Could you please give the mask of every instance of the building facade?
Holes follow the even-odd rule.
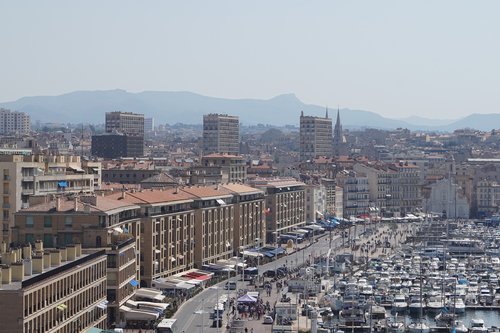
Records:
[[[1,108],[0,109],[0,134],[5,135],[9,135],[13,134],[20,135],[26,135],[30,133],[31,129],[31,125],[30,116],[23,112],[13,111]]]
[[[95,183],[99,168],[97,164],[82,164],[79,156],[54,156],[32,155],[25,156],[15,155],[0,156],[0,168],[3,180],[0,184],[0,192],[3,196],[2,235],[4,240],[10,239],[10,229],[14,224],[14,214],[21,209],[29,207],[31,203],[43,201],[47,196],[74,193],[92,193],[95,188]]]
[[[368,179],[365,174],[352,171],[343,170],[337,174],[336,181],[339,187],[342,187],[343,193],[343,212],[344,218],[356,217],[361,216],[365,216],[369,214],[369,202]]]
[[[306,185],[305,188],[306,203],[305,204],[305,214],[306,222],[313,222],[324,217],[326,210],[326,189],[324,185],[320,184],[315,184],[313,185]]]
[[[17,333],[50,332],[65,333],[82,332],[93,327],[106,329],[106,281],[107,259],[104,249],[84,256],[79,245],[70,245],[63,249],[44,250],[42,242],[38,242],[33,255],[31,246],[16,250],[2,249],[2,264],[0,290],[0,319],[2,323],[0,327],[0,333]]]
[[[305,184],[292,178],[270,179],[261,178],[252,181],[252,186],[262,190],[266,193],[266,238],[268,243],[275,243],[280,235],[296,229],[306,224],[305,213]]]
[[[232,116],[225,114],[209,114],[203,116],[203,151],[204,155],[215,153],[223,153],[235,155],[239,155],[240,138],[239,137],[239,118],[236,116]]]
[[[202,167],[219,167],[221,170],[221,183],[242,183],[246,182],[247,178],[247,167],[244,159],[241,156],[235,155],[213,153],[202,157],[201,162]]]
[[[331,156],[333,152],[332,145],[333,141],[332,130],[332,120],[328,116],[328,111],[326,111],[325,119],[321,117],[305,116],[302,111],[300,118],[300,160],[303,161],[312,160],[317,157],[322,156]]]
[[[234,229],[233,242],[231,246],[233,250],[233,254],[237,254],[239,250],[255,246],[263,246],[266,242],[265,199],[264,192],[258,189],[250,187],[245,185],[232,183],[221,186],[233,195],[232,202],[234,206]]]

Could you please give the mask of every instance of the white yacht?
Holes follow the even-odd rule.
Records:
[[[396,312],[402,312],[407,310],[408,305],[405,295],[399,294],[401,295],[396,295],[392,304],[392,310]]]
[[[483,319],[473,318],[475,319],[471,319],[469,329],[469,333],[484,333],[488,332]]]
[[[464,302],[462,298],[458,298],[458,297],[454,300],[450,300],[447,305],[451,313],[452,312],[457,314],[461,314],[465,313],[466,307]]]
[[[427,324],[423,322],[418,322],[420,323],[412,323],[408,325],[408,332],[411,333],[428,333],[430,332],[430,328]]]

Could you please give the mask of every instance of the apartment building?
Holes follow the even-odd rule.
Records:
[[[266,238],[268,243],[276,242],[280,235],[292,231],[306,223],[305,216],[305,184],[292,178],[278,178],[272,179],[260,178],[252,181],[252,186],[262,190],[266,193]]]
[[[105,134],[92,136],[92,145],[91,149],[92,155],[107,158],[134,157],[140,157],[144,156],[144,115],[127,112],[107,112],[105,118]]]
[[[500,184],[493,180],[483,179],[477,183],[476,197],[477,205],[477,215],[482,217],[489,216],[499,213],[500,201]]]
[[[178,189],[149,189],[151,190],[133,191],[110,195],[111,198],[118,199],[140,207],[141,222],[140,227],[140,237],[141,245],[140,264],[141,286],[151,287],[153,280],[173,275],[194,267],[194,255],[195,237],[194,233],[195,223],[195,213],[193,205],[195,197],[191,194]]]
[[[30,246],[14,249],[7,249],[4,242],[2,249],[1,258],[2,262],[0,290],[0,320],[2,324],[0,328],[0,333],[22,333],[45,332],[66,333],[83,332],[92,327],[106,328],[106,280],[107,258],[104,250],[97,251],[87,255],[83,254],[79,244],[70,245],[62,249],[44,249],[43,242],[37,242],[34,252]]]
[[[206,155],[214,153],[223,153],[237,155],[239,154],[239,147],[240,143],[239,132],[239,118],[236,116],[232,116],[225,114],[209,114],[203,116],[203,153]]]
[[[400,203],[401,215],[404,216],[409,213],[415,212],[417,210],[422,208],[422,199],[420,194],[421,190],[420,173],[420,168],[416,165],[405,162],[399,162],[390,166],[398,172],[398,179],[399,191],[397,192],[400,196]]]
[[[10,229],[14,224],[14,214],[21,209],[29,207],[33,203],[44,201],[47,196],[74,193],[92,193],[96,186],[96,181],[99,187],[99,163],[82,163],[79,156],[54,156],[32,155],[23,156],[19,155],[5,155],[0,157],[0,172],[2,172],[2,180],[0,184],[0,192],[2,196],[2,235],[4,240],[9,241],[10,237]]]
[[[82,245],[84,249],[105,249],[108,258],[107,265],[108,273],[107,277],[108,325],[119,321],[119,307],[131,298],[137,287],[140,279],[139,268],[139,252],[141,248],[140,231],[139,206],[120,200],[98,196],[76,196],[60,198],[22,210],[15,214],[15,225],[13,229],[13,241],[18,244],[35,244],[41,241],[48,247],[66,247],[76,243]]]
[[[320,184],[311,184],[305,186],[305,194],[306,198],[305,211],[305,217],[307,222],[313,222],[318,219],[323,218],[326,212],[326,189],[324,185]]]
[[[106,161],[102,162],[102,182],[107,183],[132,184],[137,184],[149,178],[160,174],[162,170],[156,169],[154,162],[149,160],[134,160],[132,161],[126,160],[120,161]]]
[[[197,268],[201,268],[202,266],[232,257],[234,240],[235,212],[235,207],[233,203],[233,195],[227,190],[222,187],[218,186],[200,187],[186,187],[181,190],[193,196],[193,205],[195,215],[194,224],[194,263]]]
[[[333,145],[332,122],[331,118],[328,118],[328,111],[326,111],[325,117],[304,116],[303,110],[300,117],[300,160],[303,161],[312,160],[317,157],[322,156],[331,156],[333,153]]]
[[[0,108],[0,134],[5,135],[15,134],[20,135],[26,135],[30,133],[31,127],[30,117],[27,113],[15,111],[7,110],[9,109]]]
[[[327,178],[322,178],[320,183],[324,186],[325,190],[325,210],[327,215],[333,215],[337,216],[336,213],[337,212],[336,205],[336,198],[337,190],[336,181],[335,179]]]
[[[238,182],[242,183],[246,182],[247,178],[247,167],[245,161],[241,156],[237,155],[226,154],[220,153],[213,153],[202,157],[201,162],[201,167],[216,167],[220,168],[222,177],[221,178],[221,183],[234,183]]]
[[[368,179],[365,174],[352,171],[344,170],[338,173],[337,172],[336,182],[343,191],[343,213],[345,218],[364,216],[369,214],[369,200]]]
[[[144,115],[130,112],[124,112],[116,111],[114,112],[106,112],[105,119],[105,129],[106,133],[114,133],[114,132],[126,134],[134,136],[144,137]]]
[[[233,195],[234,215],[234,229],[233,242],[231,247],[235,256],[240,249],[256,246],[262,246],[266,244],[265,202],[264,192],[255,188],[240,184],[231,183],[231,184],[222,185],[222,188],[228,191]]]
[[[359,163],[354,165],[353,169],[356,171],[367,175],[368,180],[369,198],[371,203],[380,209],[382,216],[385,217],[400,216],[401,207],[400,206],[402,193],[399,192],[399,175],[397,171],[388,167],[387,165],[379,164],[368,165]]]

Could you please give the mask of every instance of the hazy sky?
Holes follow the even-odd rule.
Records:
[[[211,96],[234,98],[270,98],[279,94],[293,92],[306,103],[370,110],[389,117],[417,115],[435,118],[454,118],[475,112],[484,113],[500,113],[500,1],[421,0],[311,1],[276,0],[270,1],[123,1],[4,1],[0,1],[0,101],[10,101],[23,96],[42,95],[56,95],[77,90],[123,89],[134,92],[146,90],[187,90]]]

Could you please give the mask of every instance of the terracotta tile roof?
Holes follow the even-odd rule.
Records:
[[[200,187],[185,187],[179,190],[188,193],[199,198],[204,198],[223,197],[227,197],[231,196],[231,192],[221,186],[217,186],[213,185],[212,186]]]
[[[110,197],[106,197],[96,196],[96,205],[88,204],[82,202],[78,199],[77,208],[77,212],[84,212],[87,205],[90,209],[90,212],[106,212],[118,209],[128,209],[140,208],[129,202],[116,200]],[[49,202],[37,205],[21,210],[21,212],[50,212],[55,213],[59,212],[63,213],[68,213],[75,212],[75,200],[69,200],[62,197],[59,211],[56,211],[56,199]]]
[[[172,202],[193,200],[195,196],[185,192],[181,190],[171,189],[159,190],[161,189],[155,189],[150,190],[146,190],[129,192],[125,192],[124,198],[122,198],[122,193],[116,193],[110,196],[117,200],[123,201],[135,204],[153,204],[167,202]]]
[[[263,195],[263,191],[260,190],[246,185],[234,183],[232,183],[228,184],[222,185],[222,187],[233,193],[240,194],[255,194],[262,193]]]

